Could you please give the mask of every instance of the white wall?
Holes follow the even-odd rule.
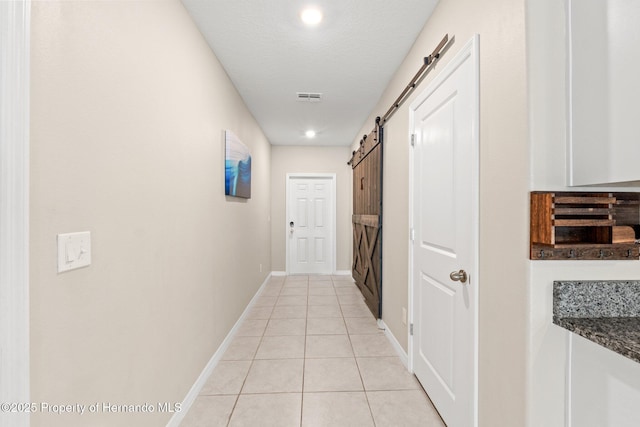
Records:
[[[351,271],[352,245],[351,216],[352,212],[352,169],[346,163],[351,158],[349,147],[284,146],[272,146],[271,176],[272,190],[271,208],[272,266],[273,271],[286,271],[286,233],[288,229],[288,221],[286,217],[286,173],[336,173],[336,270]]]
[[[34,2],[32,7],[31,154],[31,381],[33,402],[141,404],[148,402],[181,402],[270,270],[270,145],[179,1],[127,2],[97,1]],[[250,201],[224,198],[224,129],[231,129],[251,148],[253,157],[253,187]],[[92,414],[64,416],[34,413],[32,426],[164,425],[172,414],[156,412],[152,414]],[[92,231],[92,265],[83,269],[56,274],[56,234],[84,230]]]
[[[385,126],[383,253],[383,319],[403,347],[407,347],[407,327],[402,324],[402,308],[408,305],[408,216],[409,105],[475,32],[480,35],[480,222],[479,313],[479,426],[522,426],[526,423],[527,381],[528,263],[528,221],[529,149],[527,123],[525,16],[525,0],[441,0],[404,62],[395,75],[369,118],[358,135],[366,134],[372,129],[374,117],[385,112],[422,64],[422,58],[431,53],[446,32],[456,40],[440,62]]]
[[[566,184],[567,171],[566,164],[567,135],[566,38],[566,11],[564,2],[553,0],[529,0],[527,4],[528,67],[531,161],[531,181],[530,190],[549,191],[571,190]],[[531,273],[529,288],[531,310],[529,336],[530,344],[530,426],[551,427],[564,425],[565,392],[566,335],[570,333],[552,324],[552,285],[554,280],[608,280],[637,278],[640,273],[640,263],[627,261],[530,261]],[[602,187],[592,188],[580,187],[585,191],[607,191]],[[609,190],[621,191],[620,187]]]

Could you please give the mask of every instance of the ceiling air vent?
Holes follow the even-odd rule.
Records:
[[[300,92],[296,92],[298,102],[299,101],[312,102],[318,102],[321,100],[322,94],[320,93]]]

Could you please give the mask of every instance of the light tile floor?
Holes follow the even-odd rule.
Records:
[[[345,426],[444,427],[443,423],[414,376],[408,373],[363,301],[360,292],[353,282],[344,276],[290,276],[271,278],[240,328],[222,359],[216,367],[180,426],[249,426],[253,427],[274,426],[334,427]]]

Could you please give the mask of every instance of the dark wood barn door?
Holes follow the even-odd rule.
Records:
[[[374,130],[360,142],[360,147],[358,151],[354,152],[351,161],[353,172],[353,255],[352,274],[355,281],[362,293],[369,308],[376,318],[381,318],[382,257],[382,130],[377,121]]]

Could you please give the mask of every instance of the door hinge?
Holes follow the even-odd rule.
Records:
[[[411,138],[410,143],[412,147],[415,147],[415,144],[416,134],[411,134]]]
[[[414,334],[414,325],[412,322],[410,325],[410,335],[413,336]]]
[[[410,230],[410,236],[411,242],[414,242],[415,240],[415,230],[416,229],[412,228]]]

